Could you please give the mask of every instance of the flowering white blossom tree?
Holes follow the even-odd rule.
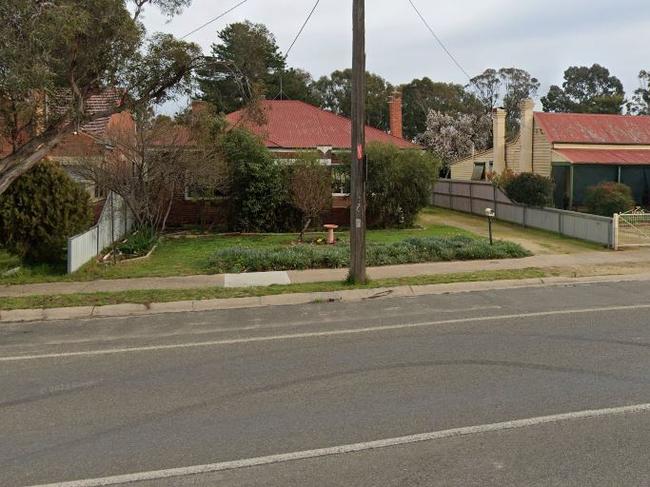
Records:
[[[443,163],[443,172],[448,171],[450,163],[454,161],[470,155],[473,150],[479,151],[490,147],[492,136],[492,123],[490,114],[477,115],[473,114],[447,114],[436,111],[430,111],[427,118],[427,130],[417,138],[418,142],[425,146],[441,159]]]

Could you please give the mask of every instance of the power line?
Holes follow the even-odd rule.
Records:
[[[180,38],[182,40],[199,31],[211,24],[220,19],[240,6],[246,3],[249,0],[242,0],[240,2],[216,17],[210,20]]]
[[[415,5],[413,0],[408,0],[410,4],[436,41],[454,63],[471,82],[472,78],[446,46],[439,36],[435,32],[421,13]]]
[[[293,40],[289,48],[288,48],[284,57],[286,60],[294,46],[304,30],[307,24],[313,15],[321,0],[317,0],[303,23],[299,31]]]
[[[285,62],[291,51],[295,45],[314,13],[320,2],[320,0],[317,0],[303,23],[300,28],[286,52],[284,56]],[[274,99],[282,98],[284,94],[283,89],[283,81],[284,69],[280,73],[280,90],[278,94]]]

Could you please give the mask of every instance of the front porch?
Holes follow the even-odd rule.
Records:
[[[616,182],[624,184],[631,188],[634,199],[639,206],[647,206],[650,202],[650,163],[634,165],[629,164],[573,163],[554,163],[552,169],[552,178],[556,183],[554,199],[556,208],[565,209],[578,208],[583,205],[586,194],[588,188],[604,182]]]

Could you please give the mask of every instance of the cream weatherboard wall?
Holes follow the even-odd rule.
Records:
[[[535,124],[533,135],[533,172],[534,172],[547,177],[551,177],[552,165],[552,145],[547,139],[542,129]]]
[[[450,167],[451,171],[451,179],[469,180],[471,179],[475,163],[482,163],[487,165],[490,161],[493,161],[493,151],[491,150],[475,154],[473,157],[467,158],[452,164]]]
[[[492,149],[483,151],[454,163],[450,166],[452,179],[467,180],[471,179],[475,163],[485,164],[487,169],[489,163],[494,161],[494,154]],[[514,141],[507,144],[505,151],[505,162],[506,168],[517,172],[519,168],[520,150],[520,141],[518,136]]]
[[[506,169],[516,172],[520,171],[519,170],[520,165],[521,143],[521,139],[519,135],[515,140],[511,142],[506,145]]]
[[[535,123],[533,132],[532,151],[532,171],[541,175],[551,177],[553,155],[553,146],[547,139],[542,129]],[[488,163],[494,160],[494,154],[492,148],[464,159],[457,161],[450,166],[452,179],[465,180],[471,180],[473,170],[475,163]],[[505,157],[506,168],[516,173],[521,171],[522,143],[521,137],[519,134],[516,139],[506,144]]]

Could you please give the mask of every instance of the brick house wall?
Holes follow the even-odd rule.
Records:
[[[184,192],[179,192],[174,199],[167,223],[168,227],[196,226],[208,229],[226,229],[228,216],[227,202],[225,199],[207,200],[195,200],[187,199]]]

